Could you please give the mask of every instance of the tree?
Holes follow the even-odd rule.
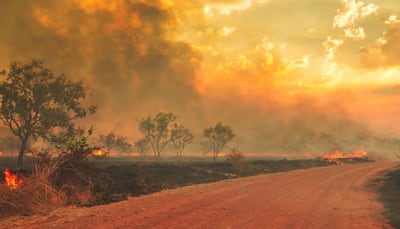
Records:
[[[132,147],[132,145],[131,144],[127,142],[127,138],[125,137],[116,135],[112,132],[108,133],[110,134],[104,135],[100,135],[100,141],[104,146],[109,153],[113,148],[118,148],[120,153],[129,152],[131,151]]]
[[[219,153],[227,143],[228,142],[233,139],[235,135],[234,134],[230,126],[228,125],[225,126],[220,123],[222,122],[218,122],[214,127],[209,127],[211,128],[204,129],[203,134],[204,136],[207,140],[208,145],[213,154],[213,161],[216,161],[217,158]]]
[[[161,156],[161,153],[167,145],[167,144],[171,142],[171,130],[173,126],[173,122],[178,118],[172,113],[165,113],[159,112],[154,118],[150,116],[141,120],[139,123],[139,130],[143,133],[144,137],[151,147],[154,153],[154,156],[159,157]]]
[[[55,76],[53,72],[44,66],[42,62],[34,60],[29,63],[25,63],[11,62],[8,73],[4,70],[1,75],[7,75],[5,79],[0,84],[0,118],[2,121],[20,141],[20,145],[18,157],[18,166],[22,168],[23,162],[23,157],[28,145],[28,142],[31,138],[35,140],[39,137],[49,141],[51,134],[55,131],[60,131],[73,125],[72,121],[77,118],[83,118],[89,113],[94,113],[96,107],[92,106],[87,108],[83,107],[80,102],[86,96],[82,82],[74,82],[70,80],[64,75]]]
[[[134,146],[136,151],[140,153],[143,156],[145,156],[146,152],[148,152],[150,147],[149,144],[148,140],[146,138],[143,138],[139,139],[139,140],[135,142]]]
[[[171,140],[173,148],[176,150],[177,156],[177,157],[181,158],[182,157],[182,153],[187,144],[190,144],[192,141],[194,137],[190,130],[182,125],[180,125],[174,124],[173,128],[171,131]]]

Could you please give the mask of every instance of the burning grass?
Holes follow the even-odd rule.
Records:
[[[0,218],[15,215],[24,215],[43,214],[47,213],[64,203],[64,195],[53,186],[45,173],[34,173],[30,176],[17,178],[17,174],[13,174],[8,170],[4,170],[7,171],[4,184],[0,186]],[[15,179],[11,183],[10,179]]]
[[[339,164],[341,159],[350,159],[361,158],[365,158],[367,157],[367,153],[363,150],[356,150],[346,154],[338,150],[336,150],[336,151],[332,153],[328,153],[321,156],[322,159],[332,162],[336,164]]]
[[[15,189],[19,188],[22,184],[23,183],[22,179],[17,176],[17,174],[13,174],[7,167],[4,171],[5,182],[5,186],[10,189]]]

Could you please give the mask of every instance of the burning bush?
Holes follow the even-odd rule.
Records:
[[[67,196],[67,204],[86,205],[92,205],[107,202],[105,199],[109,198],[111,181],[108,177],[94,168],[88,160],[89,156],[93,156],[93,152],[100,152],[100,148],[88,144],[88,139],[93,130],[89,129],[86,134],[83,132],[75,132],[68,136],[64,142],[61,152],[57,158],[59,162],[58,168],[51,175],[51,179],[56,188],[62,191]]]
[[[0,186],[0,215],[4,217],[18,214],[27,215],[47,213],[57,207],[64,204],[91,205],[104,202],[111,194],[107,190],[111,184],[110,180],[105,176],[95,170],[89,163],[88,158],[95,149],[87,144],[87,135],[73,134],[58,154],[51,154],[48,152],[40,152],[32,155],[33,166],[32,173],[28,176],[21,178],[7,170],[4,171],[5,175],[5,183]]]
[[[54,187],[47,176],[55,167],[49,166],[45,169],[42,169],[41,172],[34,172],[31,176],[27,177],[19,178],[19,180],[12,183],[7,182],[7,176],[6,179],[6,183],[0,186],[0,217],[6,217],[12,215],[19,214],[23,215],[42,214],[47,213],[64,203],[64,195]],[[11,174],[11,179],[17,178],[17,174]],[[11,173],[8,169],[6,173]]]
[[[11,189],[15,189],[21,186],[22,184],[22,179],[18,178],[17,174],[13,174],[7,167],[4,171],[5,181],[6,188],[7,187]]]

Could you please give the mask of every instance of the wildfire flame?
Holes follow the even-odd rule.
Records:
[[[362,158],[367,156],[367,153],[363,150],[358,150],[354,151],[346,155],[345,158]]]
[[[101,150],[99,150],[92,152],[92,155],[98,157],[102,157],[107,155],[107,153],[100,149]]]
[[[356,150],[345,155],[341,151],[337,150],[335,152],[322,155],[321,158],[325,160],[330,161],[337,163],[337,160],[340,159],[347,158],[345,159],[356,158],[362,158],[367,156],[367,153],[363,150]]]
[[[344,156],[342,152],[338,150],[335,151],[335,152],[322,155],[321,158],[325,160],[332,161],[337,159],[341,159],[345,157]]]
[[[13,174],[7,167],[4,171],[5,179],[5,184],[8,188],[13,189],[15,189],[21,186],[23,182],[20,178],[18,178],[17,174]]]

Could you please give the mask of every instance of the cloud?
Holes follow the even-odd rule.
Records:
[[[375,42],[361,48],[359,52],[360,62],[361,66],[365,68],[375,68],[395,66],[400,66],[400,24],[396,23],[392,23],[389,29],[384,32],[382,37],[378,38]]]
[[[326,40],[326,41],[323,42],[324,51],[325,53],[325,57],[332,60],[335,56],[336,51],[340,45],[342,45],[344,41],[342,39],[334,38],[330,37],[332,36],[328,36]]]
[[[360,27],[356,28],[347,28],[344,30],[344,34],[346,38],[349,38],[356,41],[360,40],[365,39],[366,35],[364,29]]]
[[[224,1],[211,1],[206,3],[204,7],[204,12],[206,16],[207,17],[211,17],[216,14],[223,15],[230,15],[234,12],[240,12],[248,9],[254,5],[255,4],[261,4],[266,3],[269,1],[267,0],[228,0]]]
[[[397,17],[397,15],[390,15],[385,21],[384,23],[390,25],[394,26],[399,23],[400,23],[400,21]]]
[[[353,25],[358,21],[365,17],[375,13],[378,9],[378,6],[374,4],[365,4],[364,2],[355,0],[342,0],[343,9],[341,9],[337,10],[337,14],[334,18],[333,25],[334,28],[339,28],[348,27]]]
[[[218,30],[218,34],[223,37],[226,37],[230,35],[235,32],[236,28],[234,27],[223,26],[222,28]]]

